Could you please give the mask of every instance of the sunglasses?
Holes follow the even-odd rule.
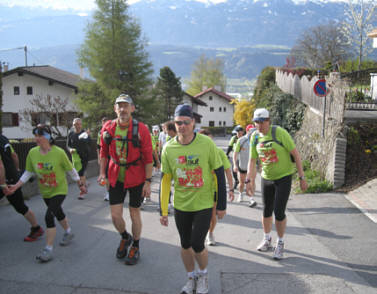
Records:
[[[177,123],[178,126],[182,126],[183,124],[187,126],[188,125],[191,123],[191,120],[183,120],[181,121],[174,121],[176,125]]]

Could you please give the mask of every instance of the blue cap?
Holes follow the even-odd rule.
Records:
[[[186,104],[181,104],[176,107],[174,116],[176,117],[179,116],[184,116],[188,117],[193,118],[193,114],[192,107],[190,105]]]

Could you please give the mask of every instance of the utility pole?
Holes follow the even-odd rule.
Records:
[[[25,67],[28,66],[27,63],[27,47],[26,45],[22,47],[11,48],[7,49],[0,49],[0,52],[3,51],[20,50],[24,50],[24,57],[25,63]]]

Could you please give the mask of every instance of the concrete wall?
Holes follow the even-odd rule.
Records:
[[[329,93],[326,98],[326,106],[324,110],[325,98],[315,96],[313,89],[314,85],[318,78],[314,77],[310,80],[305,76],[300,78],[291,74],[288,75],[278,69],[276,72],[276,82],[282,91],[292,95],[304,103],[308,106],[302,126],[295,136],[295,141],[302,158],[312,162],[312,168],[321,172],[323,176],[333,184],[336,189],[344,184],[345,176],[346,150],[346,139],[343,133],[345,100],[345,93],[346,85],[340,78],[339,74],[333,73],[326,77],[327,88],[329,89]]]

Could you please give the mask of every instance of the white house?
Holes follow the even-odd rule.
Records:
[[[202,118],[204,116],[199,113],[199,106],[202,106],[203,108],[207,107],[207,104],[199,99],[197,99],[189,94],[185,92],[184,91],[183,98],[183,103],[188,104],[192,107],[194,115],[195,120],[195,124],[197,128],[201,128],[199,127],[203,126],[202,121]]]
[[[11,70],[5,69],[3,73],[2,85],[3,95],[2,118],[3,134],[9,138],[28,138],[33,137],[31,133],[33,126],[38,123],[46,123],[46,116],[41,113],[33,113],[32,119],[34,123],[31,125],[30,121],[25,120],[21,114],[24,109],[31,109],[30,100],[43,99],[43,97],[59,97],[63,100],[66,100],[65,109],[72,118],[76,116],[78,111],[77,107],[72,103],[75,93],[77,93],[77,85],[80,80],[80,76],[49,66],[29,66],[27,67],[18,67]],[[56,119],[59,123],[59,112],[56,113]],[[62,130],[65,134],[66,130],[64,127]]]
[[[372,99],[377,100],[377,73],[371,73],[371,95]],[[377,28],[373,30],[367,36],[373,39],[373,48],[377,48]]]
[[[234,122],[233,118],[234,110],[234,105],[230,103],[234,98],[224,93],[213,88],[209,88],[194,96],[194,98],[206,103],[207,106],[198,105],[198,114],[202,115],[201,126],[218,127],[229,127],[233,126]]]

